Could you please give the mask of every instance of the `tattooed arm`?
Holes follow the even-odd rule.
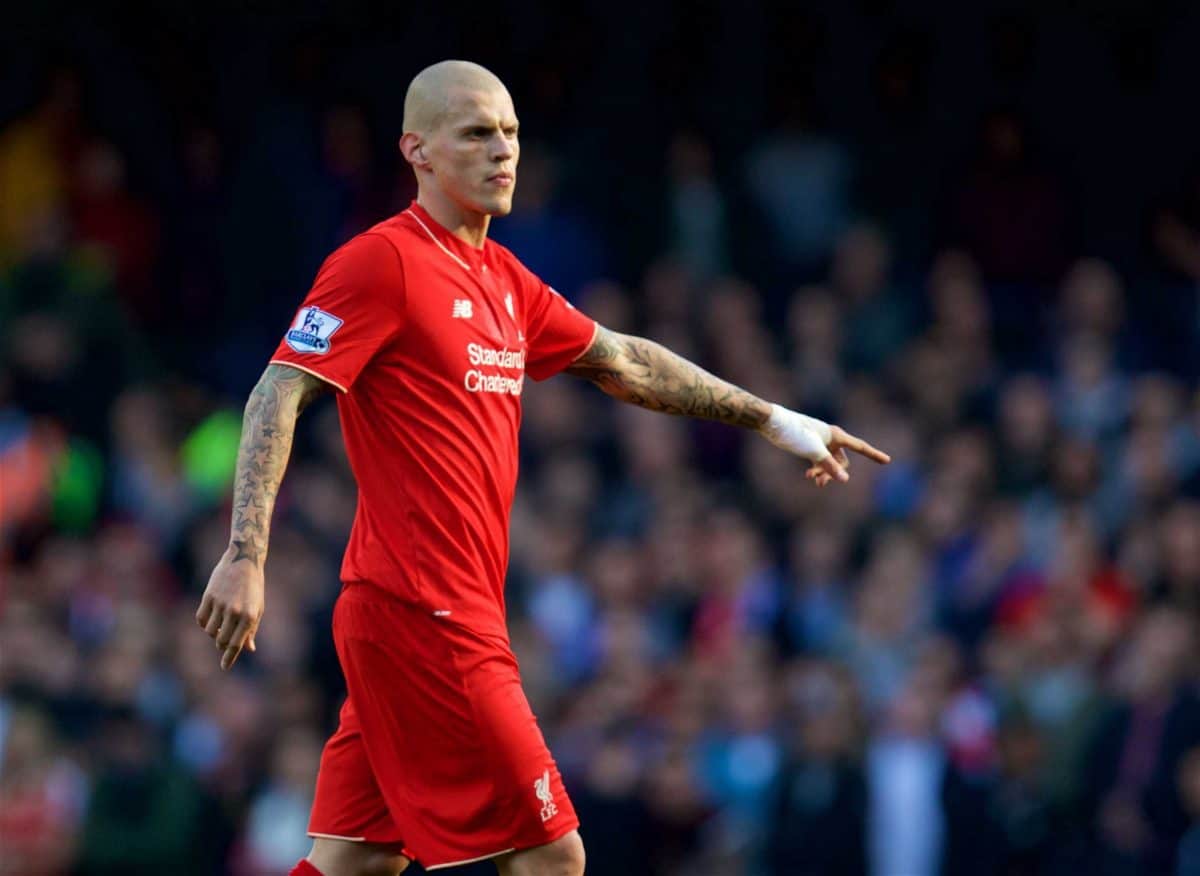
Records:
[[[232,666],[245,644],[255,650],[254,637],[264,609],[263,567],[266,559],[271,514],[291,449],[297,415],[330,385],[304,371],[284,365],[268,365],[246,404],[236,467],[230,545],[211,575],[196,618],[222,653],[222,669]]]
[[[713,420],[752,429],[760,428],[770,417],[771,404],[718,378],[658,344],[643,338],[620,334],[598,326],[590,347],[567,369],[568,373],[590,380],[610,396],[654,411]]]
[[[806,476],[822,487],[833,479],[846,481],[849,462],[846,449],[854,450],[878,462],[889,462],[887,455],[836,427],[768,402],[713,375],[648,339],[616,333],[599,326],[591,345],[566,371],[589,380],[613,397],[654,411],[713,420],[757,431],[773,443],[813,463]]]
[[[290,453],[296,421],[300,412],[313,400],[329,388],[329,384],[303,371],[286,365],[270,364],[252,392],[245,409],[235,477],[230,545],[235,551],[233,562],[247,560],[261,568],[266,556],[271,513]]]

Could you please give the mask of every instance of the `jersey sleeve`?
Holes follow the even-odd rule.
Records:
[[[528,274],[526,343],[526,371],[534,380],[541,381],[563,370],[588,348],[595,335],[595,322],[571,305],[564,297],[534,275]]]
[[[383,235],[367,233],[353,239],[330,255],[319,270],[311,288],[271,359],[272,363],[289,365],[308,372],[345,392],[349,391],[362,370],[379,349],[403,327],[405,297],[404,278],[399,254]]]

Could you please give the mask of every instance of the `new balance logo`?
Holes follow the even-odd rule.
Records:
[[[542,822],[545,822],[554,817],[558,811],[550,789],[550,778],[548,768],[541,778],[535,780],[534,785],[535,794],[542,804],[540,813]]]
[[[470,319],[473,315],[473,309],[471,300],[467,299],[454,299],[452,307],[452,318]]]

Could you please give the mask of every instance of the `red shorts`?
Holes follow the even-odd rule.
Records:
[[[309,827],[310,836],[402,845],[405,854],[430,869],[455,865],[552,842],[578,827],[578,820],[521,686],[516,662],[506,642],[474,634],[446,619],[390,598],[369,585],[351,584],[344,589],[334,609],[333,634],[348,690],[338,729],[324,746]]]

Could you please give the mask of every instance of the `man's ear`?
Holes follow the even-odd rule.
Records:
[[[405,160],[416,168],[427,169],[429,163],[425,154],[423,137],[414,132],[405,132],[399,141],[399,148]]]

